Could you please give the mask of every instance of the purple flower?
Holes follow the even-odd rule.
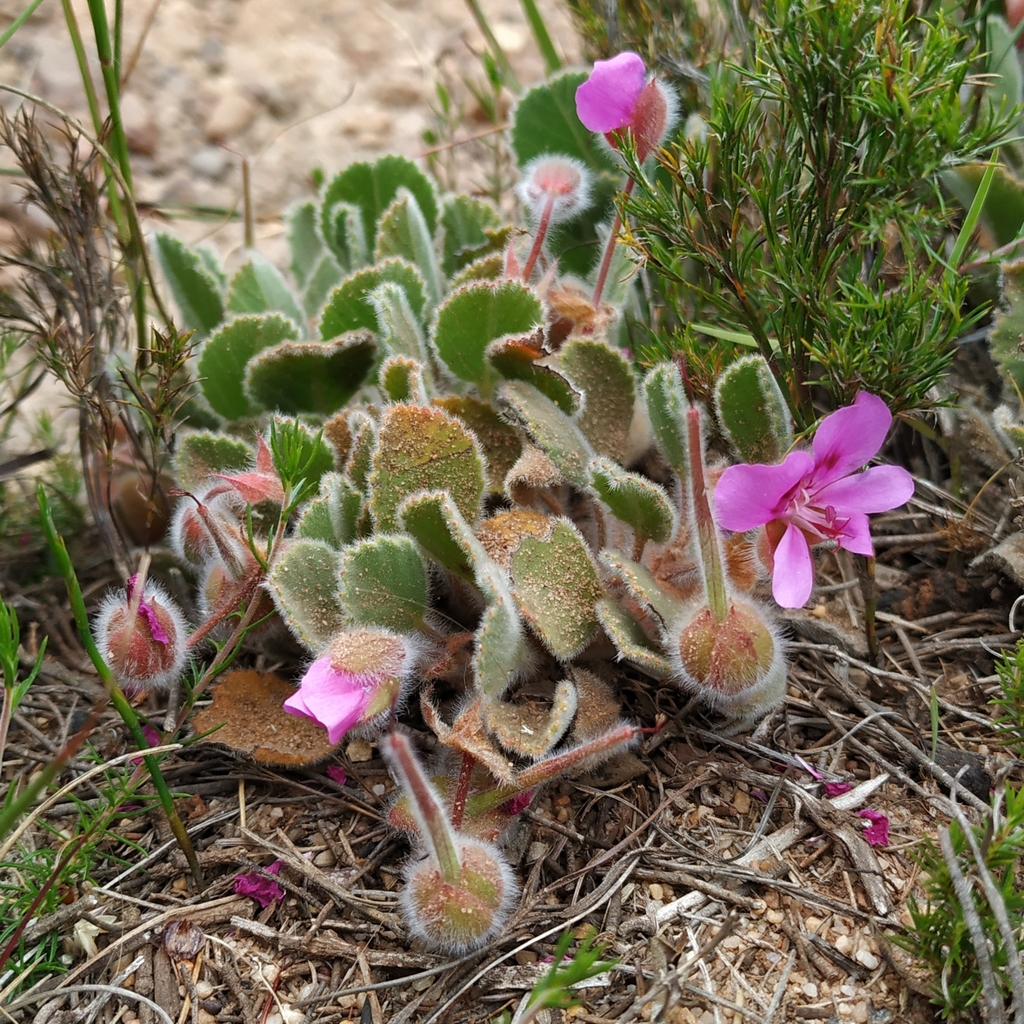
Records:
[[[860,555],[874,555],[867,514],[891,510],[909,500],[915,487],[909,472],[899,467],[880,466],[857,472],[880,450],[893,417],[882,399],[861,391],[852,406],[843,407],[825,418],[819,426],[810,451],[793,451],[778,465],[741,464],[725,469],[715,490],[715,503],[720,526],[740,533],[765,525],[773,556],[773,596],[781,607],[799,608],[809,599],[813,585],[813,564],[810,546],[827,540]]]
[[[870,825],[864,830],[864,836],[870,846],[886,846],[889,842],[889,819],[884,813],[871,809],[864,809],[858,812],[858,816],[869,821]]]
[[[403,680],[408,676],[411,667],[406,644],[402,637],[380,629],[358,629],[339,633],[327,654],[313,662],[303,678],[300,688],[282,704],[286,712],[311,719],[327,729],[329,741],[335,745],[351,729],[387,711],[399,697]]]
[[[610,133],[622,130],[630,132],[635,140],[639,159],[644,160],[663,140],[675,122],[676,106],[675,96],[656,79],[646,82],[644,61],[635,53],[626,51],[608,60],[596,61],[589,78],[576,89],[576,103],[578,118],[589,130],[607,135],[612,146],[616,147],[616,140]]]
[[[580,120],[588,130],[603,134],[630,125],[634,109],[645,84],[646,69],[642,58],[636,53],[626,51],[608,60],[597,60],[590,76],[576,90],[576,107]]]
[[[252,871],[236,876],[234,880],[234,891],[237,895],[248,896],[256,900],[263,909],[269,906],[273,901],[282,899],[285,894],[283,887],[267,875],[278,875],[283,861],[277,860],[272,863],[261,871]]]

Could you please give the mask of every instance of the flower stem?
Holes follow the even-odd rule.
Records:
[[[617,237],[622,224],[621,216],[616,212],[595,285],[592,302],[595,309],[599,306],[605,285],[615,247],[617,243]],[[629,177],[623,191],[624,196],[629,196],[632,192],[635,185],[635,179]]]
[[[458,782],[452,808],[451,821],[453,828],[457,830],[461,829],[464,816],[473,769],[475,765],[475,758],[467,752],[463,752]]]
[[[547,200],[537,227],[533,244],[522,272],[522,281],[528,282],[538,258],[542,250],[543,244],[550,222],[556,196],[551,194]]]
[[[715,621],[720,624],[726,620],[729,608],[729,601],[718,535],[708,499],[706,488],[700,418],[700,409],[691,406],[687,411],[688,456],[692,503],[696,527],[696,537],[699,555],[704,571],[706,595],[709,608]]]
[[[392,732],[386,747],[391,763],[399,777],[403,789],[407,794],[423,841],[440,871],[442,878],[450,884],[457,884],[461,877],[461,863],[458,856],[454,833],[438,797],[414,754],[407,738],[400,733]]]

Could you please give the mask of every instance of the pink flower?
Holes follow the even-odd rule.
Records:
[[[656,79],[645,82],[645,64],[638,54],[626,51],[608,60],[595,62],[591,76],[576,90],[576,105],[579,119],[589,130],[607,135],[612,146],[616,145],[612,132],[627,130],[635,137],[639,159],[643,160],[658,146],[668,133],[675,120],[675,99]]]
[[[741,464],[725,469],[715,490],[715,505],[720,526],[740,533],[765,525],[773,556],[773,596],[781,607],[800,608],[809,598],[813,585],[813,564],[810,545],[827,541],[862,555],[874,555],[867,514],[890,510],[908,501],[915,488],[910,474],[900,467],[880,466],[856,472],[875,455],[884,442],[892,417],[882,399],[861,391],[852,406],[843,407],[822,420],[815,435],[811,453],[801,450],[793,451],[778,465]]]
[[[263,909],[269,906],[273,901],[282,899],[286,893],[282,886],[267,875],[278,875],[283,861],[277,860],[272,863],[261,871],[252,871],[236,876],[234,880],[234,891],[237,895],[248,896],[256,900]]]
[[[858,816],[867,820],[871,823],[864,831],[864,837],[870,846],[886,846],[889,842],[889,819],[884,813],[871,809],[865,809],[858,812]]]
[[[403,638],[382,629],[357,629],[340,633],[334,640],[327,654],[313,662],[303,678],[299,690],[283,703],[284,711],[294,715],[310,718],[328,730],[329,741],[336,745],[351,728],[365,723],[390,709],[400,695],[401,687],[411,668],[408,649]]]

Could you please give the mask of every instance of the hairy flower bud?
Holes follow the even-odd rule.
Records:
[[[187,627],[183,614],[159,585],[147,579],[140,595],[137,591],[137,576],[128,579],[126,591],[108,595],[101,606],[94,624],[94,632],[100,653],[126,692],[140,692],[147,689],[166,687],[180,675],[187,661]]]
[[[429,946],[455,954],[477,948],[500,931],[506,920],[517,889],[511,870],[496,847],[458,832],[451,826],[437,792],[426,776],[407,739],[402,734],[392,734],[381,748],[408,799],[426,855],[410,863],[406,869],[407,884],[400,897],[401,905],[411,931]]]
[[[536,222],[540,223],[550,203],[549,222],[553,224],[569,219],[587,208],[591,201],[591,175],[581,161],[567,156],[554,156],[545,154],[528,162],[523,169],[521,178],[516,187],[517,194]]]
[[[744,599],[732,598],[724,621],[718,622],[706,604],[691,610],[671,634],[676,638],[669,651],[680,685],[698,694],[716,709],[744,722],[754,721],[780,702],[785,692],[786,670],[781,643],[758,605]]]

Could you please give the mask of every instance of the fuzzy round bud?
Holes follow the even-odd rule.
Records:
[[[528,162],[523,169],[521,178],[516,187],[517,194],[535,222],[541,222],[549,205],[551,210],[547,215],[550,223],[557,223],[570,219],[587,208],[591,202],[591,176],[584,164],[579,160],[566,156],[542,155]]]
[[[93,630],[100,653],[122,687],[129,692],[165,688],[179,676],[187,662],[187,626],[183,614],[159,585],[147,580],[140,595],[135,592],[137,584],[134,575],[128,582],[126,590],[107,596],[96,617]]]
[[[412,933],[432,948],[458,955],[479,947],[500,932],[506,921],[518,888],[508,864],[493,845],[456,834],[455,843],[459,866],[458,879],[449,881],[431,856],[406,868],[406,885],[399,896],[403,913]]]
[[[781,701],[785,691],[786,670],[781,643],[760,607],[751,601],[732,598],[724,621],[717,621],[710,608],[703,604],[688,613],[673,634],[676,638],[670,650],[678,680],[684,687],[698,693],[717,709],[735,718],[751,721],[761,716]]]

